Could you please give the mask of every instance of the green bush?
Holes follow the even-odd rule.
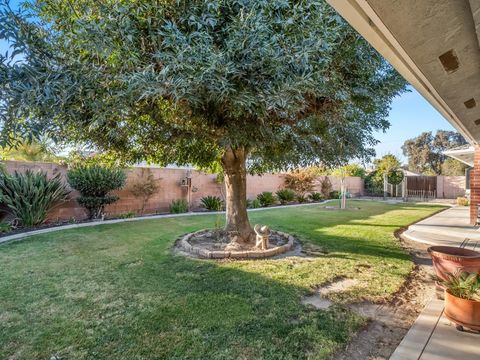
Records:
[[[340,198],[340,192],[336,190],[335,191],[331,191],[329,194],[329,198],[332,199],[336,199]]]
[[[293,190],[287,189],[281,189],[276,192],[276,195],[279,200],[282,204],[286,204],[287,203],[295,200],[295,193]]]
[[[468,206],[469,204],[469,200],[465,197],[457,197],[456,201],[457,205],[462,206]]]
[[[276,199],[272,192],[262,192],[262,193],[257,195],[257,198],[260,203],[262,207],[266,207],[275,203],[276,201]]]
[[[34,172],[28,170],[23,173],[16,172],[12,175],[4,173],[0,175],[0,202],[6,205],[9,211],[15,218],[21,226],[29,227],[39,225],[45,221],[48,211],[60,202],[67,200],[69,193],[61,179],[60,173],[49,180],[45,172]]]
[[[310,194],[309,197],[312,201],[321,201],[323,198],[322,194],[318,192],[314,192]]]
[[[304,195],[302,194],[298,194],[300,195],[297,195],[296,199],[298,203],[303,203],[307,202],[308,198]]]
[[[120,169],[111,168],[98,165],[92,165],[90,166],[82,166],[69,170],[67,174],[67,179],[70,186],[80,192],[80,196],[76,201],[81,205],[87,209],[90,219],[102,217],[105,206],[117,202],[119,197],[108,193],[120,189],[125,185],[126,175],[124,171]]]
[[[252,199],[254,200],[247,199],[247,208],[252,208],[250,209],[258,208],[262,206],[259,200],[257,199]]]
[[[200,199],[203,207],[208,210],[211,211],[221,211],[223,208],[223,201],[220,197],[216,196],[207,196]]]
[[[7,233],[13,230],[13,228],[12,224],[5,222],[1,222],[0,225],[0,233]]]
[[[170,213],[175,214],[188,212],[188,204],[186,200],[184,199],[179,199],[177,200],[173,200],[169,206]]]

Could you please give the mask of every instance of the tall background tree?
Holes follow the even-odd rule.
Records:
[[[408,157],[408,170],[422,174],[437,175],[463,175],[466,166],[454,159],[450,159],[442,152],[458,146],[468,144],[465,140],[459,133],[452,131],[438,130],[434,136],[431,132],[425,132],[412,139],[406,140],[402,148],[404,155]]]
[[[111,151],[130,162],[145,160],[163,164],[172,162],[207,167],[217,160],[222,166],[226,188],[226,229],[232,241],[239,243],[251,242],[254,236],[246,211],[246,171],[259,173],[319,163],[329,166],[340,165],[353,158],[366,159],[374,155],[374,131],[386,129],[389,124],[386,118],[392,98],[404,90],[406,82],[324,1],[229,0],[175,1],[127,0],[123,1],[59,0],[29,2],[28,9],[22,12],[11,11],[5,2],[0,12],[0,36],[12,45],[13,52],[2,60],[0,71],[1,118],[6,141],[11,133],[47,132],[57,139],[86,144],[98,149]],[[21,53],[23,61],[15,63],[15,56]]]

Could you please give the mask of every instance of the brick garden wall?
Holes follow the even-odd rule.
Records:
[[[115,193],[121,198],[118,202],[107,207],[106,211],[107,215],[116,215],[132,211],[136,213],[141,212],[142,200],[134,196],[130,190],[134,183],[147,177],[150,170],[159,187],[158,192],[151,197],[145,208],[145,214],[160,213],[168,212],[169,204],[174,200],[183,198],[187,200],[187,188],[181,186],[181,179],[186,176],[187,170],[175,168],[146,168],[136,167],[127,170],[127,182],[125,188]],[[222,197],[223,187],[215,182],[216,176],[198,171],[192,171],[192,184],[191,207],[194,211],[200,208],[200,198],[211,194]],[[266,174],[262,176],[248,176],[247,185],[247,197],[253,199],[258,194],[264,191],[274,192],[284,187],[284,179],[282,174]],[[8,172],[19,171],[24,171],[28,169],[45,171],[51,176],[60,173],[64,178],[67,170],[66,166],[50,163],[15,161],[4,161]],[[84,219],[86,215],[85,211],[75,202],[78,192],[72,191],[71,200],[60,205],[49,214],[49,219],[67,220],[73,217],[77,219]],[[354,196],[362,196],[364,184],[362,179],[357,177],[348,177],[346,181],[348,191]],[[340,178],[328,176],[335,191],[340,189]],[[324,177],[319,177],[317,182],[319,183]],[[315,189],[319,191],[319,184]]]

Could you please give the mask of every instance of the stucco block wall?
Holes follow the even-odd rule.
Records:
[[[453,199],[465,195],[466,181],[465,176],[437,176],[437,198]]]
[[[132,185],[146,178],[150,171],[159,187],[157,192],[147,202],[145,209],[145,214],[168,212],[170,203],[177,199],[188,199],[187,187],[181,185],[181,180],[187,176],[187,170],[183,169],[161,168],[146,168],[136,167],[127,170],[127,178],[126,187],[115,193],[121,198],[118,202],[107,207],[106,211],[107,215],[112,215],[126,213],[132,211],[139,214],[142,206],[142,199],[135,197],[131,191]],[[212,195],[223,197],[223,185],[215,183],[216,175],[191,170],[192,183],[191,204],[192,211],[200,208],[202,197]],[[249,199],[254,199],[260,193],[264,191],[275,192],[280,189],[284,188],[284,174],[266,174],[261,176],[249,175],[247,179],[247,195]],[[13,161],[6,161],[5,164],[8,172],[18,171],[22,172],[28,169],[36,171],[46,171],[49,176],[60,174],[65,179],[67,170],[66,166],[52,163]],[[49,215],[50,220],[84,219],[87,215],[83,208],[78,205],[75,199],[79,194],[71,189],[71,200],[55,208]],[[356,177],[348,177],[346,181],[348,191],[354,196],[359,196],[363,194],[363,179]],[[340,179],[329,175],[333,190],[340,190]],[[319,177],[316,182],[316,191],[320,191],[320,183],[323,177]]]

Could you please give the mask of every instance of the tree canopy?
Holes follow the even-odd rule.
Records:
[[[431,132],[425,132],[414,138],[405,141],[404,145],[402,146],[403,154],[408,157],[408,169],[414,172],[431,175],[462,175],[465,168],[458,160],[450,159],[445,166],[444,163],[448,158],[443,152],[454,147],[467,144],[465,140],[459,133],[452,131],[438,130],[434,136]]]
[[[366,159],[374,155],[374,131],[386,129],[389,124],[386,118],[392,98],[404,90],[405,82],[390,65],[323,0],[288,1],[266,0],[168,0],[162,1],[140,0],[105,1],[31,0],[24,11],[14,12],[4,3],[0,11],[0,38],[9,41],[14,52],[2,58],[0,69],[0,113],[4,137],[17,132],[46,132],[59,141],[84,143],[98,149],[111,151],[131,162],[146,160],[161,164],[174,163],[206,167],[219,160],[225,173],[228,199],[230,190],[238,195],[235,204],[227,202],[227,215],[245,207],[244,173],[294,168],[319,163],[330,166],[341,164],[352,158]],[[17,54],[22,54],[22,61],[16,61]]]

